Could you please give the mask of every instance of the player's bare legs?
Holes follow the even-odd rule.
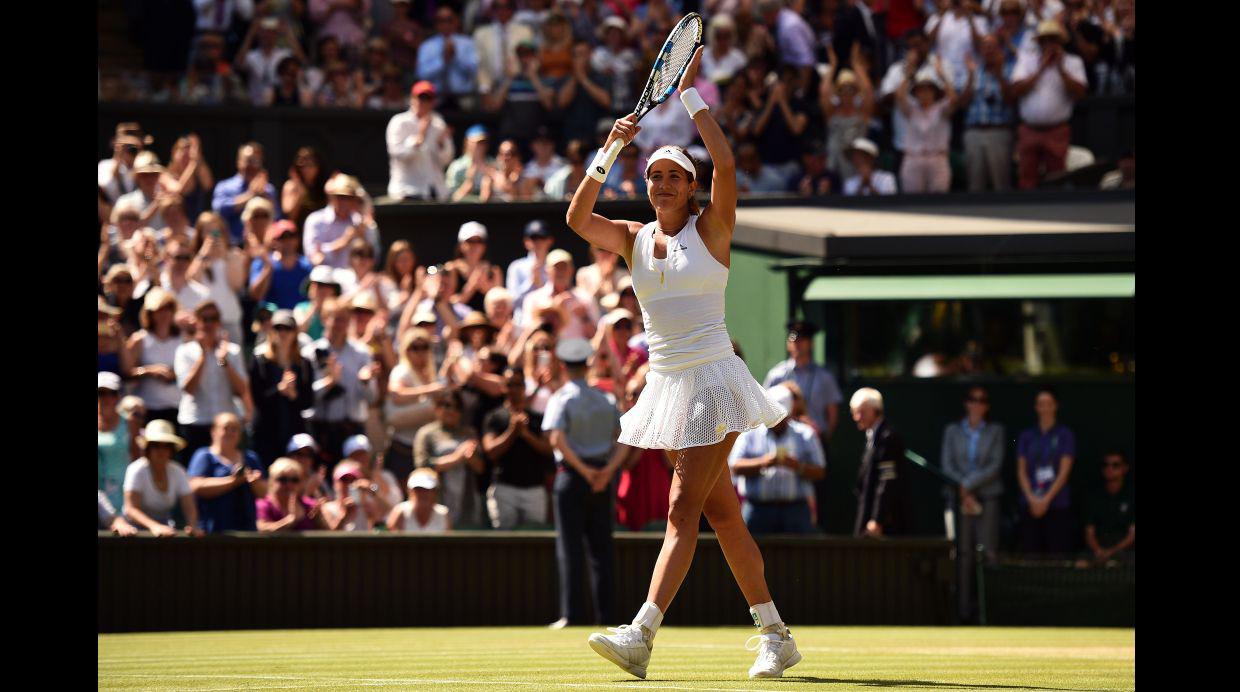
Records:
[[[747,602],[751,606],[772,601],[765,579],[763,558],[743,519],[739,502],[728,471],[719,474],[703,508],[703,512],[715,532],[729,566]]]
[[[646,600],[656,604],[661,612],[666,612],[682,583],[692,562],[698,538],[700,517],[719,477],[726,475],[726,459],[739,433],[731,432],[716,444],[668,452],[675,468],[670,491],[668,520],[663,544],[654,568]]]

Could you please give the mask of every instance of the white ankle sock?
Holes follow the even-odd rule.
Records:
[[[633,624],[638,624],[647,628],[650,632],[652,637],[657,631],[663,620],[664,615],[655,603],[651,602],[646,602],[642,606],[633,620]]]
[[[774,601],[753,605],[749,611],[754,621],[756,627],[763,631],[778,631],[783,628],[784,624],[773,602]]]

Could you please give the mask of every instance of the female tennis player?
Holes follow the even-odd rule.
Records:
[[[647,383],[636,405],[622,417],[620,442],[634,447],[667,450],[676,468],[669,494],[670,507],[665,538],[653,572],[647,598],[630,625],[610,629],[613,635],[593,634],[587,641],[596,652],[638,678],[645,678],[654,637],[689,568],[696,546],[700,516],[704,513],[714,529],[728,563],[749,605],[754,624],[760,629],[757,660],[749,671],[750,677],[777,677],[802,659],[768,592],[762,556],[744,523],[727,468],[727,457],[740,431],[777,423],[788,413],[768,397],[733,350],[724,319],[724,294],[728,277],[737,199],[734,158],[723,132],[692,85],[697,77],[702,50],[699,46],[678,84],[682,98],[715,165],[709,205],[699,211],[694,195],[698,186],[696,165],[683,147],[667,146],[657,149],[646,164],[647,192],[657,219],[651,223],[608,219],[592,212],[607,170],[606,151],[615,138],[630,143],[640,130],[632,114],[615,122],[606,145],[575,192],[567,216],[567,224],[590,244],[620,254],[628,262],[648,337],[650,366]]]

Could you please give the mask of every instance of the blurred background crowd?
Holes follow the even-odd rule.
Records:
[[[702,73],[696,86],[725,130],[737,155],[739,187],[744,194],[848,195],[1024,189],[1094,162],[1093,153],[1073,141],[1069,122],[1081,98],[1135,94],[1135,0],[453,0],[442,2],[391,0],[130,0],[125,3],[128,37],[141,49],[140,69],[99,69],[100,101],[399,111],[386,130],[391,169],[387,192],[392,199],[517,200],[567,198],[613,119],[631,111],[664,38],[684,12],[699,11],[707,21]],[[623,152],[605,187],[604,197],[641,197],[644,159],[658,144],[680,144],[709,162],[686,113],[672,101],[644,118],[642,134]],[[1125,149],[1099,184],[1105,188],[1135,186],[1135,151]],[[444,117],[454,122],[488,121],[454,133]]]

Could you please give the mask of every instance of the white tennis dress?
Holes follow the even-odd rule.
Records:
[[[643,226],[634,241],[631,272],[634,291],[640,305],[648,342],[650,368],[645,387],[634,407],[622,416],[619,442],[646,449],[680,449],[717,443],[729,432],[750,430],[761,425],[774,426],[788,413],[768,396],[733,350],[724,319],[724,295],[730,271],[711,255],[696,229],[697,215],[691,215],[682,231],[669,239],[666,259],[654,258],[655,222]]]

